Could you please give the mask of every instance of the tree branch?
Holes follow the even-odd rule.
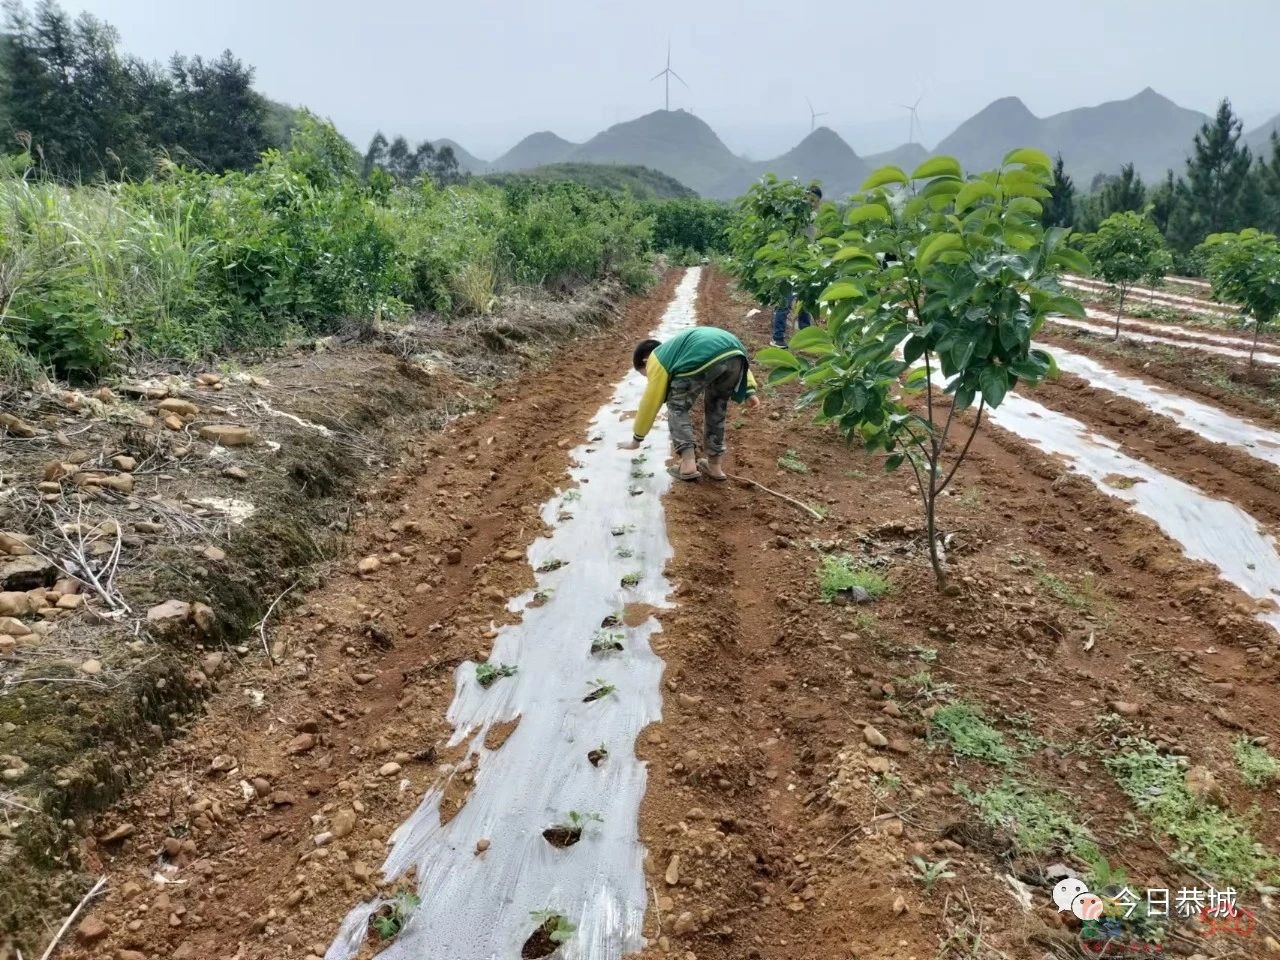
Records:
[[[937,490],[935,494],[941,494],[951,482],[964,459],[977,432],[981,422],[982,415],[985,405],[985,397],[980,402],[973,427],[951,470],[941,485]]]

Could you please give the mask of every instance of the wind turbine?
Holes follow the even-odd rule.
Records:
[[[900,106],[909,112],[909,132],[908,143],[915,143],[916,130],[919,126],[918,111],[918,107],[923,98],[923,94],[921,94],[912,105],[901,104]]]
[[[651,82],[661,77],[665,77],[665,110],[669,112],[670,108],[669,103],[670,78],[673,76],[688,88],[689,85],[676,73],[671,68],[671,45],[669,40],[666,66],[664,69],[651,78]]]
[[[811,115],[811,134],[816,128],[816,119],[819,117],[828,115],[828,112],[815,112],[812,103],[806,95],[806,99]]]

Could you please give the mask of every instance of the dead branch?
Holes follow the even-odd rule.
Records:
[[[822,514],[805,504],[780,492],[772,489],[750,478],[731,475],[726,473],[726,477],[732,480],[749,485],[780,499],[804,511],[820,522],[824,519]]]
[[[107,877],[102,875],[66,919],[42,955],[40,960],[50,960],[58,944],[76,918],[89,901],[104,887],[107,881]]]
[[[274,660],[271,655],[266,633],[266,624],[278,603],[300,583],[300,579],[295,581],[274,599],[268,608],[263,617],[256,625],[259,631],[263,648],[269,664],[274,668]]]

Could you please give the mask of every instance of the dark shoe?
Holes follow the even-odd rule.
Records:
[[[709,462],[705,459],[698,459],[697,464],[699,471],[709,479],[715,482],[725,482],[729,479],[727,475],[720,476],[716,476],[710,473]]]
[[[678,465],[668,466],[667,471],[669,475],[676,479],[687,482],[696,482],[700,480],[701,474],[697,471],[691,474],[684,474],[680,472]]]

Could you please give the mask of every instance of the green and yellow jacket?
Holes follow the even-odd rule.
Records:
[[[697,375],[727,357],[738,356],[748,358],[746,348],[734,335],[723,329],[707,326],[697,326],[684,331],[664,342],[651,353],[646,364],[647,387],[636,416],[634,438],[641,441],[650,430],[661,406],[666,401],[670,380]],[[748,367],[744,364],[745,374],[737,386],[732,398],[740,404],[756,392],[757,385]]]

